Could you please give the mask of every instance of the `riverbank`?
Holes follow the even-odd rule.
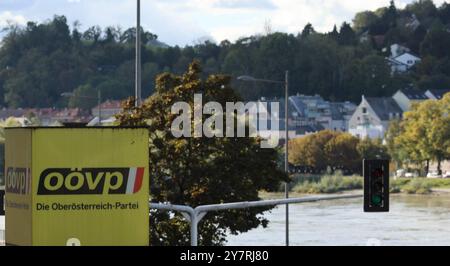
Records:
[[[309,194],[328,194],[363,189],[363,178],[360,176],[343,176],[338,174],[336,175],[325,175],[321,176],[303,175],[296,175],[292,177],[292,181],[290,185],[290,193]],[[450,193],[450,179],[413,178],[399,178],[390,180],[390,192],[394,194],[396,193],[415,194]]]

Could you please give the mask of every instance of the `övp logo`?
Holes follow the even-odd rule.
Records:
[[[6,180],[5,184],[6,192],[9,193],[23,195],[29,195],[30,193],[31,181],[30,169],[28,168],[24,168],[8,167],[6,170]]]
[[[134,168],[84,168],[80,169],[66,168],[50,168],[43,171],[40,175],[38,187],[38,195],[90,195],[95,194],[99,195],[106,194],[133,194],[139,192],[142,186],[144,171],[144,167],[138,167]]]

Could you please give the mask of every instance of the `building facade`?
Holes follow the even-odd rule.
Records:
[[[391,121],[395,119],[401,119],[403,111],[394,99],[390,97],[368,98],[363,96],[362,101],[352,116],[349,122],[349,133],[360,138],[384,138],[385,133],[387,130]]]

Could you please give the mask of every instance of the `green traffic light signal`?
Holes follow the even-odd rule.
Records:
[[[373,205],[381,205],[382,201],[382,200],[381,196],[377,195],[373,195],[371,200]]]

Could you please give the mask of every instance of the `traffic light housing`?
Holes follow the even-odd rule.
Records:
[[[364,186],[364,212],[389,212],[389,160],[363,160]]]

